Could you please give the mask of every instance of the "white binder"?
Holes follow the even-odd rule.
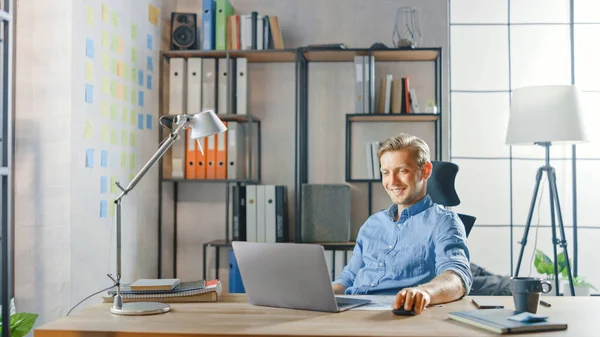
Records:
[[[189,58],[187,66],[187,111],[191,114],[198,113],[202,111],[202,58]]]
[[[246,221],[247,229],[246,227],[247,237],[247,241],[252,242],[257,242],[257,204],[256,200],[257,194],[257,185],[246,185],[246,198],[247,202],[246,207]]]
[[[266,242],[266,227],[265,223],[266,215],[266,192],[265,185],[256,185],[256,218],[257,238],[257,242]]]
[[[227,157],[228,161],[227,174],[227,179],[246,179],[245,160],[245,131],[244,124],[231,121],[227,124],[228,129],[226,132],[228,137],[227,142]]]
[[[241,50],[252,50],[252,15],[248,14],[240,15],[240,40]]]
[[[276,189],[275,185],[265,185],[265,242],[269,242],[273,243],[276,242],[276,207],[275,209],[276,201]]]
[[[187,63],[185,59],[181,58],[171,58],[170,63],[169,101],[169,114],[172,115],[187,113],[186,104],[186,85]],[[177,136],[179,140],[173,144],[172,150],[172,179],[183,179],[185,176],[185,143],[184,138],[185,133],[181,133]]]
[[[248,84],[247,75],[247,58],[237,58],[236,75],[236,105],[237,103],[236,112],[239,115],[247,115],[247,82]]]
[[[380,147],[380,142],[378,141],[373,141],[375,142],[371,142],[372,150],[373,171],[373,176],[375,180],[381,179],[380,164],[377,154]]]
[[[364,77],[364,65],[363,56],[354,56],[355,74],[355,100],[354,98],[355,106],[355,113],[360,114],[365,113],[364,109],[364,105],[363,101],[365,100],[364,87],[365,89],[364,82],[365,78]]]
[[[202,110],[206,110],[208,109],[215,111],[216,105],[216,60],[213,58],[202,58],[202,68],[203,72],[202,81]]]
[[[228,76],[230,69],[233,69],[232,60],[231,58],[222,58],[218,60],[218,111],[215,111],[219,114],[232,114],[234,108],[233,104],[228,104],[229,87]],[[233,95],[229,96],[233,98]]]

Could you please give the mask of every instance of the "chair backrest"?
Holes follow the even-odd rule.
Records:
[[[432,161],[432,173],[427,182],[427,192],[435,203],[445,206],[453,207],[460,205],[460,199],[455,189],[455,180],[459,168],[455,163],[442,161]],[[459,217],[464,224],[467,236],[468,236],[476,220],[476,217],[469,215],[458,213]]]

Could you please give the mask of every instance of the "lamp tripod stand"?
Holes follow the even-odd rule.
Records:
[[[518,276],[529,231],[540,184],[543,173],[546,172],[548,180],[549,187],[551,218],[554,265],[554,276],[555,284],[554,288],[557,296],[559,295],[559,276],[557,254],[557,245],[563,249],[568,277],[571,294],[575,296],[574,286],[567,246],[564,227],[556,182],[555,170],[550,164],[550,142],[536,142],[535,144],[545,147],[545,165],[538,168],[536,176],[536,181],[523,236],[520,243],[521,247],[514,277]],[[557,239],[556,227],[558,221],[561,239]]]

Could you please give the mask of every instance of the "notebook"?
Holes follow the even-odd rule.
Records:
[[[140,292],[128,290],[128,286],[121,286],[121,293],[124,302],[131,302],[150,301],[154,300],[167,303],[196,302],[212,302],[217,301],[222,291],[222,283],[217,279],[208,281],[181,282],[177,287],[169,291],[148,291]],[[117,290],[110,290],[107,296],[103,296],[103,302],[112,302]]]
[[[170,290],[136,290],[132,289],[131,284],[126,283],[121,285],[121,295],[141,295],[172,294],[180,293],[197,291],[205,288],[208,283],[203,280],[197,280],[199,281],[183,282],[179,283],[176,287]],[[117,290],[113,288],[113,289],[107,292],[111,295],[115,295]]]
[[[449,318],[460,322],[474,326],[500,334],[545,331],[563,330],[567,329],[567,324],[562,322],[557,322],[550,319],[543,322],[521,322],[507,319],[507,318],[520,313],[516,311],[508,309],[487,309],[485,310],[462,311],[449,313]]]

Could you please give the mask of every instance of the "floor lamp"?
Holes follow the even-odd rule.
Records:
[[[225,126],[212,110],[207,110],[194,115],[189,115],[185,114],[169,117],[161,117],[161,126],[165,127],[162,121],[165,118],[171,118],[174,131],[171,127],[171,134],[164,140],[157,151],[142,168],[138,174],[134,177],[127,187],[122,187],[117,181],[116,184],[121,191],[120,195],[114,201],[116,209],[116,278],[110,275],[109,276],[115,283],[117,291],[110,309],[111,313],[119,315],[144,315],[165,313],[171,310],[168,304],[156,302],[139,302],[123,303],[123,299],[120,287],[121,283],[121,201],[124,196],[133,189],[154,164],[160,159],[179,137],[178,134],[182,131],[185,133],[186,128],[191,128],[190,139],[197,139],[223,132],[228,129]]]
[[[545,164],[537,170],[536,181],[525,228],[521,242],[521,247],[514,277],[518,276],[531,223],[536,200],[542,176],[546,172],[549,186],[554,264],[555,290],[559,296],[559,274],[557,256],[557,245],[563,249],[571,294],[575,294],[571,269],[557,186],[555,170],[550,164],[550,145],[555,144],[573,144],[587,142],[587,136],[583,126],[582,109],[580,98],[581,94],[577,87],[569,85],[551,85],[547,86],[539,86],[525,87],[514,90],[511,103],[509,120],[506,138],[506,145],[538,145],[545,148]],[[560,240],[557,235],[557,225],[560,232]]]

